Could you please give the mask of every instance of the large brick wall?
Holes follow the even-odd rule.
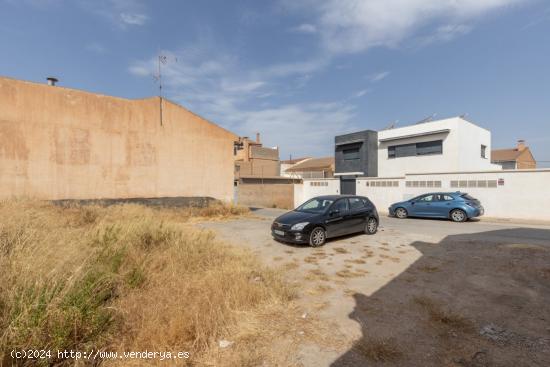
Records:
[[[134,100],[105,96],[76,90],[4,78],[0,78],[0,197],[26,196],[47,199],[84,199],[107,198],[202,196],[231,201],[233,192],[233,144],[237,136],[169,101],[163,100],[163,124],[160,123],[159,98]]]
[[[274,207],[288,209],[292,209],[294,206],[294,184],[242,184],[238,186],[237,203],[240,205],[264,207]]]

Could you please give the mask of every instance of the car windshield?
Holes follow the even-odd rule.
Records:
[[[478,201],[477,199],[473,197],[468,194],[462,194],[461,197],[467,200],[474,201]]]
[[[315,198],[306,202],[297,208],[296,207],[295,211],[302,212],[321,213],[324,213],[327,209],[334,201],[334,200],[319,198]]]

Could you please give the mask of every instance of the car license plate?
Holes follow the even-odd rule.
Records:
[[[284,236],[285,232],[283,231],[278,230],[274,230],[274,233],[280,236]]]

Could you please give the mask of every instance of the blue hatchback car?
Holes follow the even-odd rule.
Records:
[[[414,217],[448,218],[456,222],[463,222],[471,218],[477,217],[484,214],[484,209],[479,200],[476,199],[466,193],[458,192],[444,192],[442,193],[430,193],[424,194],[409,200],[392,204],[389,208],[390,215],[401,219],[409,216]]]

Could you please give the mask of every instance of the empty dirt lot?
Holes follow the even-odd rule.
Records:
[[[224,222],[204,223],[203,227],[214,230],[219,236],[235,245],[249,248],[267,264],[284,268],[289,280],[297,283],[300,290],[300,303],[306,311],[302,318],[315,318],[327,325],[331,335],[304,335],[300,354],[294,357],[296,365],[313,366],[362,366],[366,365],[427,366],[550,366],[550,227],[480,222],[454,223],[437,220],[409,219],[404,220],[382,217],[379,231],[375,236],[359,235],[332,240],[320,248],[282,244],[271,239],[270,230],[272,219],[284,212],[274,209],[255,210],[254,217]],[[318,343],[325,336],[328,343]]]

